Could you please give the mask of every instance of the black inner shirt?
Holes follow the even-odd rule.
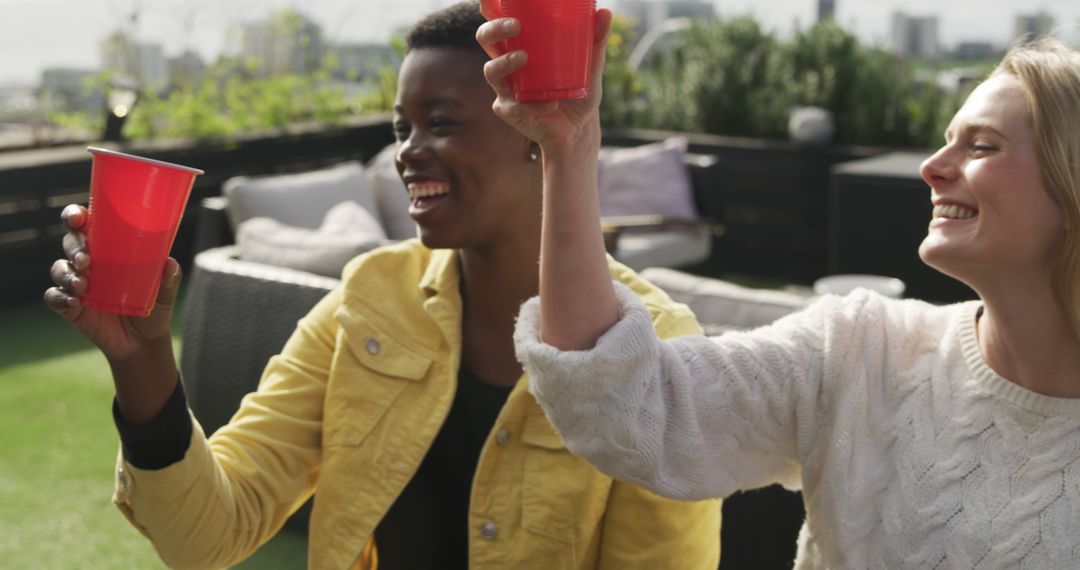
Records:
[[[458,386],[448,416],[415,474],[375,530],[379,570],[468,569],[468,513],[472,482],[482,448],[513,387],[492,386],[463,366],[459,369]]]

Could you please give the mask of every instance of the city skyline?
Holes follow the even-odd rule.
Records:
[[[190,49],[210,61],[222,52],[236,49],[237,33],[243,25],[266,17],[281,8],[294,8],[308,15],[323,28],[327,39],[332,42],[385,42],[394,30],[401,29],[431,10],[449,4],[453,0],[219,0],[215,3],[208,0],[0,0],[0,85],[36,85],[44,68],[61,67],[90,69],[101,67],[99,43],[118,28],[133,31],[138,41],[160,43],[170,57]],[[1080,37],[1080,4],[1072,0],[1046,0],[1038,3],[1027,0],[955,0],[946,6],[934,0],[915,0],[869,3],[852,0],[838,0],[834,19],[866,42],[887,47],[893,12],[901,11],[914,16],[938,16],[940,24],[940,41],[949,48],[962,42],[987,41],[1001,45],[1009,43],[1016,15],[1047,11],[1074,37]],[[817,18],[818,0],[715,0],[716,12],[725,17],[747,14],[757,17],[766,29],[787,33],[797,24],[806,28]],[[141,19],[133,23],[124,16],[139,7]],[[600,0],[598,5],[611,7],[613,0]]]

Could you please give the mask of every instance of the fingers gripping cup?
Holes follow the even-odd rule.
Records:
[[[199,170],[104,149],[87,147],[93,158],[86,240],[91,262],[86,274],[88,288],[81,301],[85,306],[108,312],[137,316],[148,316],[152,310],[160,287],[163,270],[196,176],[204,173]]]
[[[584,98],[588,96],[590,68],[594,43],[596,2],[592,0],[496,0],[493,4],[496,17],[511,17],[520,21],[520,34],[507,42],[508,51],[523,49],[527,54],[528,60],[524,67],[510,76],[511,86],[518,101],[535,101]]]

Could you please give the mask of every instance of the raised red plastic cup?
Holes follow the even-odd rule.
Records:
[[[93,157],[88,220],[85,230],[91,263],[86,275],[87,290],[81,300],[85,306],[112,313],[145,317],[151,313],[160,287],[162,274],[195,178],[201,170],[95,147],[87,147]]]
[[[520,34],[507,42],[508,51],[522,49],[527,53],[528,61],[524,67],[510,76],[511,87],[518,101],[536,101],[586,98],[589,93],[589,79],[594,41],[596,4],[595,0],[496,0],[493,4],[496,18],[511,17],[520,21]]]

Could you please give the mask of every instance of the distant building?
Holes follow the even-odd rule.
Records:
[[[139,44],[139,64],[137,77],[143,85],[152,86],[162,86],[167,84],[169,79],[169,66],[163,47],[159,44]]]
[[[142,87],[162,87],[167,84],[169,77],[169,70],[163,47],[157,43],[139,43],[123,32],[115,32],[104,40],[100,46],[103,69],[135,82]]]
[[[641,40],[651,30],[659,29],[666,20],[682,18],[691,19],[713,19],[716,15],[714,2],[703,0],[617,0],[613,8],[614,13],[631,18],[635,23],[634,33],[637,40]]]
[[[835,15],[836,0],[818,0],[818,14],[817,21],[820,22],[827,20],[834,20]]]
[[[242,31],[242,57],[256,60],[259,64],[260,75],[268,76],[292,73],[301,74],[312,72],[321,66],[324,53],[324,46],[321,27],[298,12],[284,10],[268,20],[244,25]]]
[[[101,89],[92,87],[92,80],[98,76],[99,72],[93,70],[69,68],[48,68],[42,71],[39,89],[39,98],[47,103],[50,108],[67,111],[83,110],[90,111],[96,111],[104,108],[104,96]]]
[[[186,51],[175,57],[169,58],[168,63],[168,74],[170,82],[174,86],[181,86],[186,85],[191,86],[200,84],[206,72],[207,66],[202,59],[197,53],[190,51]]]
[[[401,59],[397,51],[391,46],[387,44],[338,44],[329,48],[329,53],[336,56],[337,64],[333,72],[334,78],[341,81],[352,82],[362,82],[377,79],[380,69],[386,67],[397,69],[400,65]]]
[[[938,17],[934,16],[911,16],[901,12],[894,12],[892,19],[892,45],[896,54],[903,57],[928,60],[938,58],[941,51],[939,39]]]
[[[1054,31],[1055,20],[1053,16],[1043,10],[1036,14],[1020,15],[1015,17],[1013,40],[1030,41],[1045,36],[1049,35]]]
[[[974,61],[994,59],[998,59],[1001,54],[999,49],[993,44],[989,42],[975,41],[958,43],[952,53],[953,58],[964,61]]]
[[[22,86],[0,86],[0,120],[10,115],[16,115],[29,113],[36,109],[38,105],[38,100],[34,88]]]
[[[1080,49],[1080,20],[1078,20],[1072,25],[1064,28],[1057,33],[1057,37],[1068,45],[1075,49]]]

